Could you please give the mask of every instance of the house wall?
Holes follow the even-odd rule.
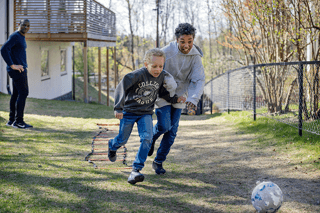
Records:
[[[0,59],[0,92],[4,93],[4,87],[5,81],[6,75],[5,77],[6,72],[5,69],[5,65],[4,61],[1,56]],[[0,0],[1,1],[0,10],[0,29],[6,29],[5,22],[1,20],[6,20],[4,16],[5,16],[5,7],[1,6],[3,5],[2,2],[6,1],[4,0]],[[1,30],[0,33],[0,48],[1,48],[5,41],[6,35],[5,37],[6,32],[5,30]]]
[[[6,4],[7,0],[0,0],[0,47],[0,49],[5,42],[6,42],[7,38],[7,9]],[[7,79],[6,81],[7,77],[6,64],[2,58],[1,56],[0,59],[0,92],[8,94],[7,93],[6,85]],[[13,31],[13,1],[9,1],[9,36]]]
[[[27,51],[28,73],[29,95],[28,97],[44,99],[54,99],[72,92],[72,48],[71,43],[67,42],[47,42],[27,41]],[[45,78],[41,77],[41,48],[49,49],[49,76]],[[0,92],[8,94],[6,87],[7,77],[6,64],[0,56]],[[60,49],[66,49],[66,72],[61,73],[60,68]],[[2,45],[5,41],[5,40],[1,33],[0,41]],[[10,87],[12,92],[12,83],[10,78]]]
[[[71,43],[67,42],[49,42],[27,41],[27,55],[28,67],[29,97],[45,99],[54,99],[58,97],[62,96],[72,91],[72,48]],[[41,77],[41,49],[45,49],[49,50],[49,77]],[[60,68],[60,49],[66,49],[66,72],[61,73]]]
[[[68,42],[49,42],[27,41],[27,55],[28,69],[29,97],[45,99],[54,99],[72,92],[72,43]],[[0,41],[0,49],[7,39],[6,28],[7,30],[7,13],[6,4],[7,0],[0,0],[0,30]],[[45,79],[41,78],[41,48],[47,48],[49,51],[49,78]],[[0,57],[0,92],[7,94],[7,77],[6,64],[2,57]],[[60,49],[62,48],[66,49],[67,58],[66,65],[66,73],[60,73]],[[9,35],[13,33],[13,1],[10,0],[9,11]],[[10,87],[12,92],[12,82],[10,78]],[[31,23],[30,22],[32,28],[32,21]]]

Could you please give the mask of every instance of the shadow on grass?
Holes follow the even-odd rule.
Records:
[[[128,172],[120,173],[114,173],[111,171],[96,171],[101,177],[94,178],[88,177],[76,177],[76,176],[65,178],[32,175],[18,172],[0,171],[1,184],[10,185],[19,189],[24,196],[29,197],[28,201],[24,199],[20,200],[20,210],[29,210],[38,212],[43,210],[52,211],[89,212],[133,212],[131,210],[149,212],[215,212],[220,213],[227,212],[217,205],[231,206],[236,209],[243,205],[251,205],[249,190],[253,188],[254,182],[245,180],[241,181],[224,179],[214,173],[213,169],[210,169],[207,173],[185,172],[169,172],[165,175],[147,175],[145,181],[149,184],[141,183],[134,185],[139,191],[134,190],[128,191],[113,187],[113,183],[121,181],[125,182],[128,176]],[[311,205],[312,199],[306,200],[291,200],[290,192],[285,189],[290,185],[296,192],[304,190],[304,186],[312,184],[317,185],[308,180],[294,179],[273,178],[272,180],[278,184],[284,193],[285,201],[304,202]],[[19,195],[11,195],[7,192],[3,192],[2,197],[7,197],[0,205],[2,211],[7,212],[13,211],[8,204],[13,202],[6,199],[19,201]],[[252,173],[261,172],[256,169],[246,168],[248,175]],[[189,182],[198,182],[197,186],[190,186]],[[314,187],[309,193],[316,193],[318,188]],[[210,207],[204,204],[203,202],[213,204]],[[197,199],[201,200],[203,204],[197,204]],[[164,195],[154,197],[154,193]],[[83,171],[79,170],[79,172],[89,172]],[[103,186],[98,189],[97,186]]]
[[[3,183],[18,186],[29,198],[28,202],[22,201],[21,205],[27,205],[20,210],[26,209],[37,212],[42,210],[53,211],[90,212],[130,212],[134,209],[137,211],[156,212],[160,209],[164,212],[194,212],[195,209],[202,212],[211,212],[214,210],[208,208],[186,203],[172,197],[155,198],[139,193],[122,191],[121,189],[108,189],[108,181],[111,185],[113,180],[124,179],[123,175],[117,174],[103,173],[104,178],[77,178],[79,177],[65,178],[42,177],[31,175],[27,175],[15,172],[7,172],[1,171],[0,174]],[[7,212],[13,211],[6,202],[2,202],[1,207],[2,211]],[[91,182],[99,183],[97,182],[106,183],[104,188],[99,189],[90,185]],[[144,187],[148,192],[156,190],[156,188],[137,185],[139,187]],[[171,192],[177,191],[166,187],[162,189]],[[68,196],[77,198],[73,200],[67,199],[64,201],[63,197],[67,198]],[[161,185],[169,184],[171,182],[161,181]],[[166,205],[173,202],[175,207]],[[10,199],[19,199],[14,196]],[[175,187],[181,187],[181,185],[175,185]],[[17,181],[18,178],[23,181]],[[214,211],[218,213],[223,211]]]

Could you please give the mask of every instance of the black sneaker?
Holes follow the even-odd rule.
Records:
[[[162,167],[162,163],[157,163],[154,161],[153,160],[152,166],[153,170],[157,173],[156,174],[162,175],[160,174],[165,174],[166,172],[166,170]]]
[[[17,121],[13,122],[12,126],[15,128],[27,129],[28,128],[33,128],[33,126],[25,123],[26,122],[21,121],[23,122],[15,122]]]
[[[110,150],[110,149],[109,145],[110,141],[109,139],[108,146],[108,157],[111,162],[115,162],[117,157],[116,152],[117,151],[114,151]]]
[[[133,169],[128,179],[128,183],[133,184],[137,183],[138,182],[143,182],[144,178],[144,175],[140,173],[140,171],[136,169]]]
[[[153,141],[151,145],[150,149],[148,153],[148,156],[152,156],[154,151],[154,149],[155,141]]]
[[[9,120],[6,124],[6,126],[13,126],[11,125],[15,122]]]

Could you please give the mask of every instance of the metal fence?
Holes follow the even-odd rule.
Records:
[[[299,130],[299,135],[302,136],[302,130],[320,135],[320,109],[319,102],[320,98],[319,83],[319,73],[320,61],[289,62],[252,65],[228,71],[210,80],[205,86],[202,101],[202,112],[209,111],[212,113],[215,110],[223,111],[238,110],[253,110],[253,119],[255,120],[257,115],[268,117],[295,127]]]

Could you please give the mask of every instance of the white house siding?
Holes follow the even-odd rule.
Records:
[[[29,93],[29,97],[45,99],[54,99],[72,92],[72,43],[68,42],[49,42],[31,41],[27,41],[27,51],[28,73]],[[0,49],[7,39],[6,28],[7,30],[7,19],[6,0],[0,0],[0,30],[0,41]],[[41,53],[40,48],[47,48],[49,51],[49,79],[45,80],[41,80]],[[0,55],[0,92],[7,94],[7,77],[6,64]],[[60,68],[60,49],[62,48],[66,49],[66,71],[65,75],[61,75]],[[9,13],[10,14],[9,19],[9,35],[13,34],[13,1],[10,0]],[[12,92],[12,81],[10,78],[10,87]],[[32,27],[32,21],[31,24],[31,29]]]
[[[71,43],[61,42],[47,42],[27,41],[27,55],[28,69],[29,97],[44,99],[54,99],[72,92],[72,48]],[[49,50],[49,78],[44,80],[41,76],[41,48],[45,48]],[[6,84],[7,80],[6,64],[1,56],[0,63],[0,92],[7,94]],[[60,70],[60,49],[66,49],[66,72],[61,74]],[[1,32],[0,41],[1,46],[5,41],[5,37]],[[11,78],[10,80],[10,87],[12,92]]]
[[[72,48],[71,43],[67,42],[49,42],[27,41],[27,51],[28,71],[29,93],[29,97],[44,99],[54,99],[61,96],[65,95],[71,92],[72,86]],[[41,78],[41,49],[43,48],[49,50],[49,78]],[[61,73],[60,68],[60,49],[66,49],[66,73]]]
[[[7,0],[0,0],[0,47],[0,49],[5,42],[6,42],[7,38],[7,9],[6,4]],[[6,64],[0,55],[0,92],[7,94],[7,91],[6,87],[7,77]],[[12,1],[10,1],[9,10],[9,36],[13,31],[13,5]]]

